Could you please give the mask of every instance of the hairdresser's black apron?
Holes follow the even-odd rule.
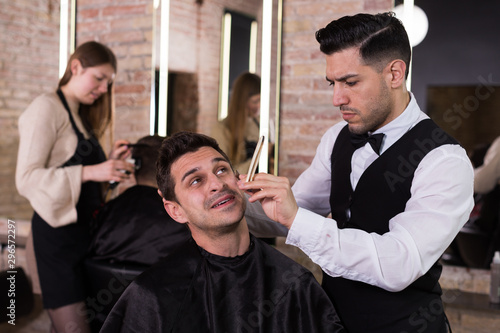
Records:
[[[84,182],[82,186],[77,208],[77,222],[57,228],[52,227],[35,212],[32,221],[32,230],[35,254],[42,293],[44,308],[55,308],[85,300],[85,294],[83,276],[83,260],[86,254],[90,241],[89,224],[93,213],[103,201],[100,184],[96,182]],[[77,148],[73,156],[65,163],[61,167],[77,165],[91,165],[101,163],[107,159],[97,139],[92,135],[87,140],[76,125],[64,95],[58,89],[57,94],[68,113],[73,128],[78,138]]]

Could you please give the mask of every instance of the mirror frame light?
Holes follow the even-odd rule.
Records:
[[[220,73],[219,96],[219,105],[218,120],[221,120],[227,117],[228,111],[229,84],[230,60],[230,47],[231,33],[232,17],[231,13],[225,13],[223,17],[221,37],[222,41],[221,45],[220,66]]]
[[[60,0],[60,11],[59,56],[59,79],[63,76],[66,69],[67,64],[70,53],[71,54],[74,52],[76,40],[76,0]]]
[[[267,173],[269,164],[269,143],[271,138],[269,133],[270,125],[270,114],[271,70],[273,30],[273,12],[274,0],[263,0],[262,41],[261,80],[261,85],[260,136],[265,136],[267,139],[262,147],[262,151],[259,162],[259,172]],[[278,0],[277,23],[277,42],[276,89],[275,103],[274,135],[274,174],[278,175],[279,118],[280,98],[279,100],[280,92],[281,45],[282,23],[282,0]]]
[[[160,55],[157,57],[156,51],[157,47],[156,42],[156,38],[153,38],[153,47],[151,75],[152,79],[151,86],[150,121],[150,135],[155,135],[155,123],[157,120],[158,128],[158,135],[163,136],[167,136],[167,123],[168,119],[167,114],[168,90],[168,69],[169,45],[170,0],[154,0],[153,21],[153,36],[156,36],[157,22],[157,11],[160,7],[160,20],[159,24],[160,30]],[[158,97],[156,99],[155,88],[155,74],[158,58],[160,63],[159,68]],[[158,100],[158,118],[156,118],[156,112],[155,108],[156,104],[156,100]]]

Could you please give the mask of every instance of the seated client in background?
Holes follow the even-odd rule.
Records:
[[[140,139],[132,148],[132,156],[136,164],[135,176],[137,184],[129,188],[117,197],[104,205],[97,214],[96,221],[96,230],[93,235],[88,255],[93,259],[109,260],[111,262],[124,262],[151,265],[171,252],[190,237],[189,230],[184,226],[172,220],[163,207],[162,200],[157,191],[156,178],[156,160],[158,156],[158,152],[164,137],[154,136],[147,136]]]

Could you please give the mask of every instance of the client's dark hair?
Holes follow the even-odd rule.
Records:
[[[135,175],[136,179],[139,184],[145,182],[143,181],[154,182],[156,179],[156,161],[158,158],[159,150],[163,141],[166,137],[155,135],[153,136],[146,136],[138,140],[136,144],[132,147],[132,158],[135,159],[136,167]]]
[[[405,75],[407,79],[411,53],[411,49],[407,33],[403,25],[400,20],[396,18],[392,12],[387,12],[373,15],[369,14],[359,14],[352,16],[345,16],[329,23],[326,27],[321,29],[316,32],[316,39],[320,44],[320,50],[324,53],[328,55],[353,47],[358,47],[361,57],[365,64],[371,66],[380,71],[391,61],[396,59],[400,59],[404,61],[406,65],[406,70]]]
[[[221,154],[226,161],[232,166],[228,157],[220,148],[216,140],[206,135],[190,132],[182,131],[184,132],[179,132],[164,140],[161,146],[158,159],[156,165],[156,177],[159,190],[161,191],[164,199],[177,202],[174,190],[175,184],[173,177],[171,175],[171,166],[176,160],[187,153],[199,151],[198,150],[203,147],[211,147]]]

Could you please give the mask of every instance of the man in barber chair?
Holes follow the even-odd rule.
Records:
[[[157,176],[159,191],[163,198],[164,207],[173,219],[189,228],[192,238],[169,256],[143,273],[129,285],[108,316],[100,332],[305,332],[344,332],[343,328],[331,302],[311,272],[273,248],[251,235],[244,215],[247,201],[243,192],[238,189],[236,177],[228,158],[213,139],[201,134],[182,132],[173,135],[163,142],[157,164]]]

